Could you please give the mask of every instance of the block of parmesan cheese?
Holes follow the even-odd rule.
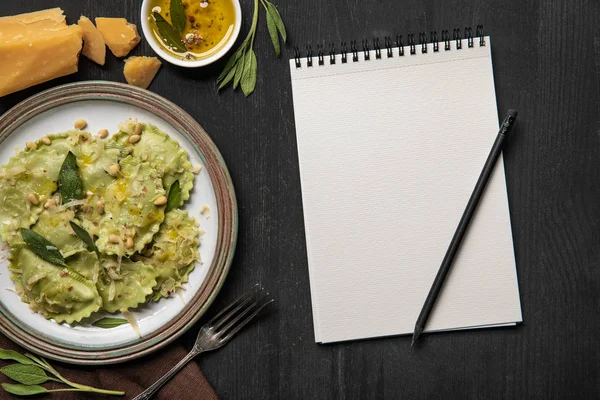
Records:
[[[53,29],[47,29],[35,32],[11,36],[5,35],[0,36],[0,97],[8,94],[58,77],[77,72],[78,68],[78,59],[82,44],[82,30],[77,24]]]
[[[63,26],[66,25],[65,17],[61,8],[56,8],[27,13],[12,16],[0,17],[0,29],[4,23],[13,22],[17,22],[25,24],[29,24],[38,22],[43,21],[48,21],[48,22]]]
[[[106,45],[102,36],[98,30],[90,20],[86,16],[81,16],[77,24],[83,29],[83,39],[84,43],[83,47],[82,54],[94,62],[100,65],[104,65],[106,53]]]
[[[137,56],[133,56],[125,59],[124,72],[124,76],[129,84],[146,89],[151,83],[161,66],[161,62],[155,57]]]
[[[96,26],[103,38],[106,44],[114,55],[118,57],[126,57],[132,49],[140,42],[140,37],[138,33],[136,25],[130,23],[124,18],[105,18],[100,17],[95,18]]]
[[[33,32],[39,32],[46,29],[54,29],[61,28],[66,26],[66,21],[63,12],[59,7],[54,9],[46,10],[25,14],[4,17],[0,17],[0,39],[22,35],[27,35]]]

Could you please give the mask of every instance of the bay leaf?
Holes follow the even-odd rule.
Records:
[[[34,365],[11,364],[0,368],[0,372],[2,373],[11,379],[25,385],[35,385],[43,383],[49,380],[49,378],[44,370],[38,366]]]
[[[61,196],[63,204],[70,202],[75,199],[83,199],[83,187],[79,173],[79,169],[77,164],[75,155],[69,151],[60,169],[58,180],[58,191]]]
[[[181,35],[185,28],[186,23],[186,19],[185,10],[183,5],[182,0],[170,0],[170,15],[173,28]]]
[[[164,41],[165,44],[170,47],[175,51],[180,52],[185,52],[187,51],[179,33],[175,29],[172,25],[167,22],[159,13],[153,12],[153,17],[155,21],[160,35]]]
[[[41,258],[46,261],[53,264],[66,267],[65,259],[53,243],[48,240],[39,234],[29,229],[21,228],[20,231],[23,238],[29,249]]]

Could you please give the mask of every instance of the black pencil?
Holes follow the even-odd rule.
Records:
[[[464,237],[472,217],[474,213],[498,158],[502,151],[502,147],[503,143],[508,136],[513,126],[517,116],[517,112],[511,109],[501,125],[497,136],[463,214],[432,285],[416,322],[413,335],[411,347],[414,344],[424,329],[427,321],[450,269],[456,254]]]

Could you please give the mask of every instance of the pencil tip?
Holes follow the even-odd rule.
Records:
[[[423,328],[417,327],[415,327],[412,338],[411,347],[413,347],[420,335],[423,331]]]

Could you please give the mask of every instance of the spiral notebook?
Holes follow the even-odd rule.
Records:
[[[320,47],[314,55],[310,49],[290,60],[315,336],[317,342],[330,342],[411,333],[420,310],[497,133],[499,124],[493,77],[490,39],[479,31],[475,37],[468,28],[464,39],[456,29],[452,41],[445,30],[440,37],[420,35],[418,41],[410,34],[405,46],[400,38],[380,42],[344,45],[325,54]],[[500,158],[425,331],[434,331],[513,325],[522,320],[503,162]]]

